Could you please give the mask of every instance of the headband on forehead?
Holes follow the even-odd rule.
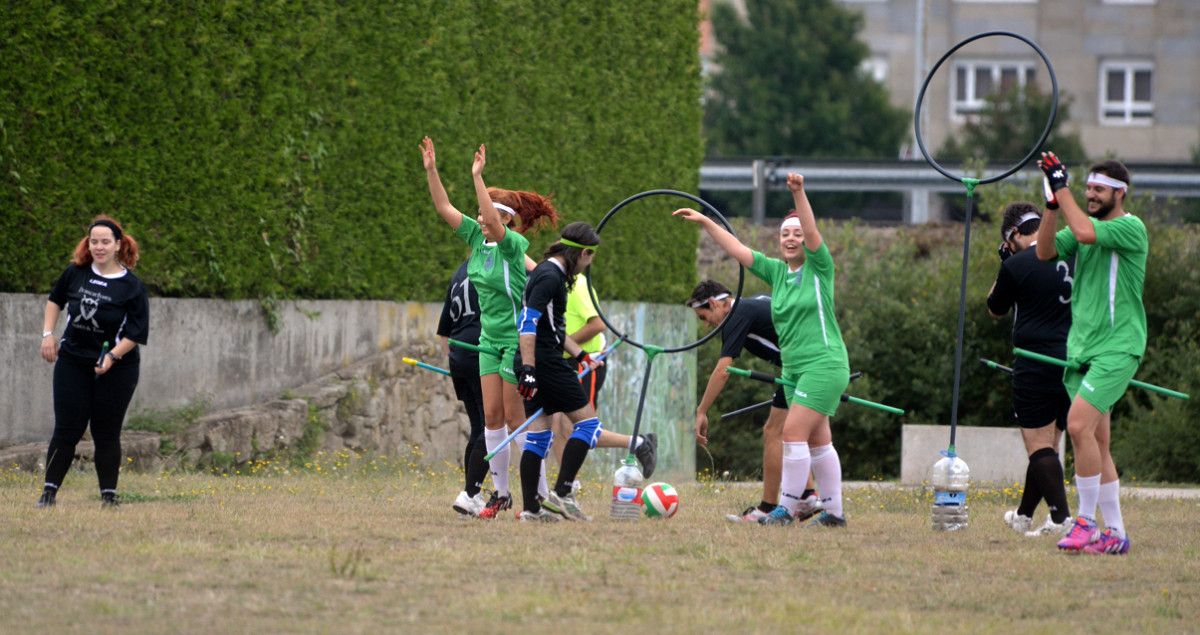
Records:
[[[598,243],[594,245],[587,245],[576,242],[563,237],[559,239],[560,243],[568,246],[587,250],[591,250],[595,251],[598,247]]]
[[[797,217],[792,216],[785,219],[780,226],[780,231],[783,231],[785,228],[792,227],[802,228],[800,221]]]
[[[97,220],[90,225],[88,231],[89,234],[94,227],[107,227],[112,231],[114,240],[119,242],[123,236],[121,229],[113,222],[106,220]]]
[[[505,204],[493,201],[493,206],[498,210],[506,213],[512,216],[516,216],[517,214],[515,210],[509,206],[505,205]]]
[[[1086,184],[1091,185],[1104,185],[1116,189],[1127,190],[1129,183],[1095,172],[1088,173]]]
[[[1032,212],[1027,212],[1020,217],[1015,224],[1006,231],[1004,237],[1005,240],[1009,240],[1022,224],[1032,220],[1040,220],[1041,217],[1037,214]]]
[[[721,293],[706,299],[689,302],[688,305],[691,308],[696,309],[708,307],[713,302],[725,299],[729,297],[729,293]]]

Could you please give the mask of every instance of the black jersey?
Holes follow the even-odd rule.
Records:
[[[480,335],[480,313],[477,292],[469,280],[467,273],[467,262],[464,262],[452,276],[437,328],[437,335],[473,344],[478,344]],[[478,375],[478,354],[474,351],[451,345],[449,353],[450,369],[452,373],[467,376]]]
[[[1066,342],[1071,323],[1071,302],[1074,260],[1041,261],[1037,257],[1035,247],[1031,246],[1002,262],[993,290],[987,299],[988,308],[995,315],[1005,315],[1011,307],[1015,310],[1012,340],[1014,346],[1060,358],[1066,358]]]
[[[60,342],[60,354],[73,358],[97,362],[104,343],[108,342],[110,351],[124,338],[144,345],[147,341],[149,317],[148,294],[142,282],[130,270],[114,277],[101,276],[91,265],[79,266],[73,264],[68,266],[53,286],[48,299],[66,311],[66,327]],[[140,358],[136,346],[117,363],[137,364]]]
[[[757,357],[777,366],[782,366],[778,338],[771,317],[771,297],[767,295],[759,295],[749,298],[743,298],[732,307],[728,318],[721,329],[722,345],[720,357],[728,357],[736,359],[744,348]]]
[[[523,296],[523,309],[521,313],[520,325],[521,333],[525,335],[528,331],[527,320],[536,319],[536,339],[535,354],[538,361],[553,358],[562,359],[564,341],[567,335],[565,327],[565,316],[567,300],[567,278],[563,269],[554,259],[548,259],[539,264],[528,276]]]

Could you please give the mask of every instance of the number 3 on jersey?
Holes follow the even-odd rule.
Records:
[[[1070,267],[1065,261],[1059,260],[1056,264],[1056,268],[1062,272],[1063,280],[1069,289],[1073,289],[1073,278],[1070,274]],[[1058,299],[1063,304],[1070,304],[1071,299],[1070,295],[1071,295],[1069,290],[1066,296],[1060,295]]]

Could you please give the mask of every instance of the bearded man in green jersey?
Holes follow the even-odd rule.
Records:
[[[1064,383],[1073,401],[1068,414],[1068,429],[1074,449],[1079,512],[1071,531],[1057,545],[1064,551],[1120,555],[1128,552],[1130,545],[1120,512],[1118,475],[1110,451],[1111,409],[1125,391],[1144,354],[1147,338],[1146,318],[1142,299],[1149,239],[1143,221],[1122,209],[1130,183],[1129,171],[1119,161],[1104,161],[1091,167],[1086,183],[1086,212],[1077,205],[1068,187],[1068,171],[1053,153],[1046,152],[1038,163],[1044,174],[1048,206],[1038,231],[1037,254],[1041,260],[1074,256],[1076,264],[1072,303],[1072,323],[1067,340],[1067,360],[1073,366],[1064,372]],[[1056,207],[1060,207],[1068,227],[1056,232]],[[1107,528],[1101,534],[1095,518],[1098,504]]]

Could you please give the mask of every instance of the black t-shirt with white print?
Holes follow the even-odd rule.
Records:
[[[1035,246],[1030,246],[1005,260],[1000,267],[994,287],[987,299],[988,308],[993,314],[1004,315],[1012,308],[1014,312],[1012,342],[1014,346],[1062,359],[1066,358],[1067,338],[1071,324],[1071,302],[1074,260],[1041,261],[1037,258]],[[1014,366],[1014,371],[1047,367],[1052,374],[1061,374],[1061,369],[1018,357]]]
[[[128,269],[114,276],[103,276],[97,272],[92,264],[81,266],[70,264],[55,283],[49,295],[49,300],[64,309],[67,317],[66,326],[60,341],[60,355],[95,363],[99,358],[104,342],[108,342],[110,351],[123,339],[129,339],[143,345],[147,342],[149,317],[148,294],[140,279]],[[139,348],[135,347],[116,364],[137,364],[139,360]]]
[[[467,272],[468,263],[464,262],[453,275],[444,303],[437,330],[437,335],[472,344],[478,344],[481,330],[478,296],[474,286],[470,282]],[[454,374],[466,377],[478,376],[479,366],[477,352],[456,346],[451,346],[449,352],[450,371]]]
[[[565,327],[565,315],[567,299],[567,278],[563,269],[554,259],[547,259],[541,263],[529,274],[524,291],[521,318],[523,324],[528,308],[537,311],[541,315],[536,324],[536,335],[535,354],[539,362],[548,359],[563,359],[563,343],[567,335]]]
[[[743,298],[734,304],[722,328],[722,345],[720,357],[737,358],[743,349],[760,358],[778,367],[782,367],[778,338],[771,317],[771,297],[767,295],[759,295],[748,298]]]

